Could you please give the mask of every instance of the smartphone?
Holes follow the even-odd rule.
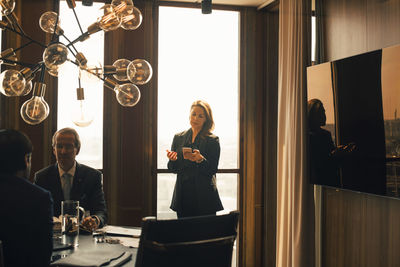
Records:
[[[193,153],[192,152],[192,148],[188,147],[182,147],[182,151],[184,159],[187,159],[189,154]]]

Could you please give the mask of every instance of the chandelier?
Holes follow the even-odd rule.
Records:
[[[73,11],[80,30],[80,35],[73,39],[68,38],[61,27],[58,13],[51,11],[43,13],[39,20],[40,28],[45,32],[52,35],[51,41],[46,45],[40,43],[32,38],[23,31],[14,12],[15,0],[0,0],[0,12],[7,19],[0,21],[0,29],[11,31],[29,41],[17,49],[9,48],[0,53],[0,63],[12,66],[19,66],[20,70],[8,69],[0,73],[0,92],[7,97],[25,96],[32,92],[32,97],[22,104],[20,111],[21,118],[27,123],[31,125],[39,124],[48,117],[50,109],[44,98],[46,86],[44,79],[45,74],[57,77],[65,64],[73,64],[78,70],[78,78],[79,86],[76,91],[76,98],[78,102],[78,110],[74,111],[73,122],[78,126],[83,127],[89,125],[93,119],[84,112],[84,90],[81,86],[81,78],[88,75],[102,81],[105,87],[114,91],[117,100],[122,106],[129,107],[135,106],[139,102],[141,94],[137,85],[142,85],[148,83],[152,76],[152,67],[145,59],[136,59],[132,61],[125,59],[118,59],[111,65],[89,67],[88,62],[83,53],[78,51],[74,45],[78,42],[84,42],[93,34],[100,31],[108,32],[120,28],[127,30],[136,30],[142,22],[142,15],[139,9],[135,7],[132,0],[113,0],[110,4],[106,4],[100,8],[101,16],[87,28],[86,32],[83,31],[75,11],[76,4],[74,0],[66,0],[68,7]],[[16,52],[34,42],[44,48],[42,61],[35,64],[29,64],[18,60]],[[67,42],[58,41],[62,36]]]

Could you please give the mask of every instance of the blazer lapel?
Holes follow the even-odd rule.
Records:
[[[80,200],[80,194],[82,186],[82,180],[83,180],[80,164],[76,163],[76,168],[72,186],[70,195],[71,199],[78,200]]]
[[[52,170],[52,174],[51,175],[56,178],[54,179],[52,179],[53,185],[53,191],[55,194],[56,195],[52,197],[61,201],[65,199],[64,198],[61,184],[60,177],[57,164],[55,164]]]

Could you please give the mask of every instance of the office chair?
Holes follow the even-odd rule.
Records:
[[[238,211],[233,211],[228,214],[193,217],[169,220],[158,220],[153,217],[145,217],[142,221],[142,229],[135,267],[182,267],[180,266],[197,267],[203,266],[210,267],[231,267],[233,246],[237,235],[237,228],[239,213]]]

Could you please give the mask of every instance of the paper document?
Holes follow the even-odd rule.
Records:
[[[106,235],[128,236],[131,237],[140,237],[141,233],[141,229],[139,228],[128,228],[119,226],[107,225],[106,226],[97,230],[96,232],[104,232],[108,234]]]

